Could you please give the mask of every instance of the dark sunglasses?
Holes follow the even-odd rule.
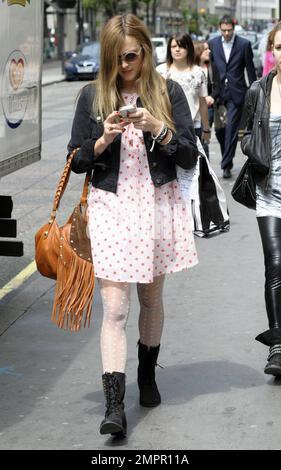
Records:
[[[138,52],[132,51],[126,52],[118,56],[118,61],[120,65],[123,61],[127,63],[131,63],[135,62],[141,53],[142,51],[142,46],[140,46],[140,48]]]

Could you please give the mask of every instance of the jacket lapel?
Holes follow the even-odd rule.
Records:
[[[223,49],[221,36],[218,38],[216,50],[216,54],[218,54],[222,60],[226,63],[226,61],[224,51]]]

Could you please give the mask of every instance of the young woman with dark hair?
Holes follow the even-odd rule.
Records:
[[[184,91],[190,108],[196,134],[201,140],[209,143],[211,134],[211,130],[209,125],[208,112],[208,107],[206,101],[208,95],[207,88],[207,81],[204,73],[200,66],[195,64],[195,54],[193,42],[189,34],[185,33],[178,35],[174,35],[169,39],[167,47],[167,62],[158,66],[156,70],[166,78],[170,78],[179,83]]]

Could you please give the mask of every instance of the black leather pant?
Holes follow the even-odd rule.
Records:
[[[264,252],[265,272],[265,297],[266,307],[269,325],[269,328],[281,328],[281,218],[267,216],[267,217],[257,217]]]

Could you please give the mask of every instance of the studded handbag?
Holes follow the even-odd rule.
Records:
[[[247,159],[240,172],[234,184],[232,189],[231,194],[235,201],[251,209],[256,209],[256,184],[253,175],[253,167],[248,159]]]
[[[90,320],[95,282],[91,251],[90,240],[87,234],[87,198],[90,175],[86,175],[81,198],[64,226],[59,226],[56,220],[57,211],[63,194],[68,182],[71,170],[71,162],[79,149],[75,149],[69,156],[55,194],[50,220],[39,229],[35,236],[35,259],[38,271],[44,276],[56,280],[56,285],[51,319],[58,327],[75,331],[80,330],[84,314],[84,327],[90,324]]]

